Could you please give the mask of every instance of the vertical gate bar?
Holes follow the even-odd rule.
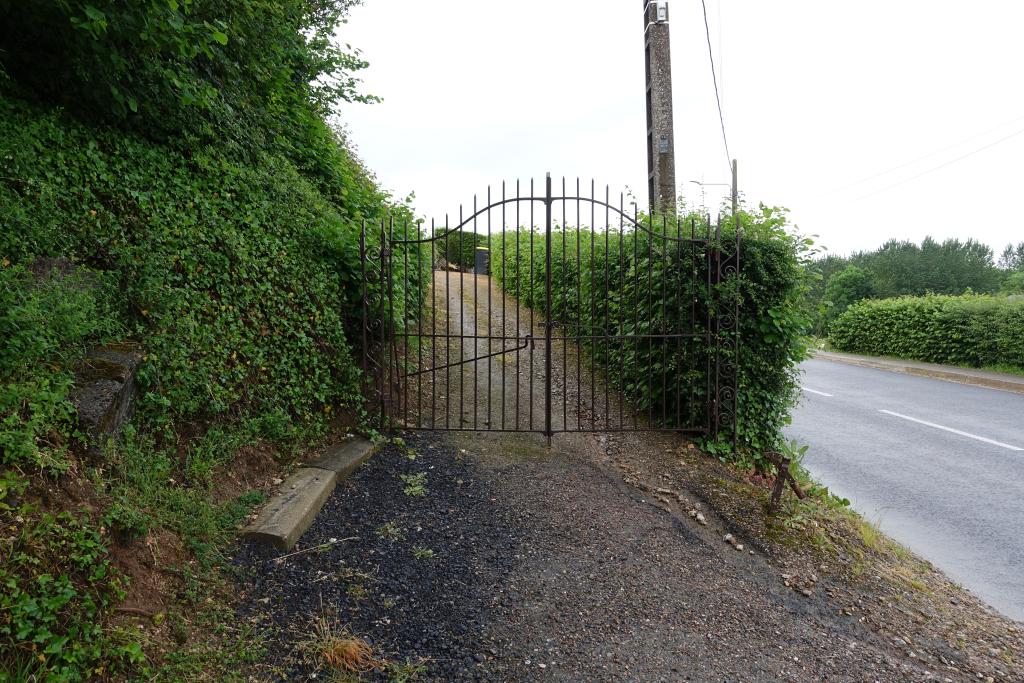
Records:
[[[685,307],[681,297],[678,302],[677,319],[679,337],[676,346],[676,354],[679,364],[675,371],[676,383],[675,391],[676,407],[676,427],[680,429],[685,428],[682,412],[682,396],[683,376],[682,372],[685,366],[682,362],[686,355],[683,347],[685,342],[685,326],[684,315]],[[682,232],[682,223],[678,212],[675,217],[676,236],[675,265],[678,279],[682,284],[684,270]]]
[[[534,215],[534,178],[530,179],[530,228],[529,235],[530,257],[529,283],[530,299],[528,307],[529,313],[529,327],[531,335],[534,330],[534,315],[533,310],[538,303],[533,301],[534,283],[534,228],[535,224]],[[529,357],[528,402],[529,422],[528,429],[533,432],[533,350],[531,346]]]
[[[696,218],[691,215],[690,224],[690,244],[691,260],[690,264],[692,273],[691,280],[691,303],[690,310],[689,331],[695,335],[697,331],[696,322],[696,307],[699,290],[697,262],[696,227]],[[696,381],[689,383],[688,423],[692,423],[695,428],[697,426],[696,403]],[[689,343],[688,366],[692,365],[695,375],[698,368],[698,342],[695,336],[690,336]]]
[[[401,364],[399,368],[399,376],[408,363],[409,349],[408,323],[409,319],[408,292],[410,284],[409,257],[409,244],[403,244],[403,264],[404,268],[402,276],[402,300],[401,319],[403,339]],[[403,415],[403,420],[409,422],[411,407],[411,398],[409,393],[412,382],[403,383],[405,393],[404,397],[406,409]],[[402,228],[403,240],[408,240],[408,219],[403,216],[403,224]]]
[[[461,429],[465,420],[465,408],[464,404],[465,394],[465,369],[462,364],[466,360],[465,351],[465,327],[464,266],[460,263],[458,268],[459,278],[459,291],[458,295],[459,311],[458,329],[459,341],[458,373],[459,383],[459,408],[457,428]],[[465,227],[463,226],[464,216],[463,206],[459,206],[458,248],[459,260],[464,256],[464,239]]]
[[[714,433],[716,439],[719,435],[720,429],[721,407],[720,403],[721,391],[721,319],[722,313],[720,291],[722,279],[721,259],[721,213],[716,216],[715,237],[715,267],[716,271],[715,284],[715,335],[714,340],[715,358],[714,365],[715,369],[714,406]]]
[[[473,337],[472,348],[472,358],[479,356],[478,322],[478,284],[475,269],[475,256],[478,233],[477,213],[478,207],[478,196],[474,193],[473,204],[473,233],[474,237],[470,240],[473,251],[473,270],[471,279],[473,291],[473,303],[472,326]],[[479,361],[474,360],[472,364],[473,370],[473,390],[474,394],[472,398],[473,410],[473,430],[478,427],[478,375]],[[462,334],[466,334],[469,330],[463,330]]]
[[[591,427],[596,430],[597,426],[596,391],[596,368],[598,348],[597,335],[597,288],[596,275],[597,271],[596,262],[596,202],[596,183],[592,178],[591,185],[591,195],[590,246],[591,250],[589,259],[591,316],[589,328],[590,340],[590,361]]]
[[[552,237],[552,189],[550,173],[546,173],[545,208],[546,215],[545,222],[545,323],[545,435],[547,436],[549,445],[552,434],[552,329],[551,275]]]
[[[560,325],[560,335],[562,339],[563,380],[562,385],[563,418],[562,429],[568,431],[567,401],[568,397],[568,344],[568,328],[566,320],[561,320]],[[562,228],[561,232],[562,250],[561,276],[564,284],[567,269],[566,244],[567,211],[566,206],[566,178],[562,176]],[[566,309],[561,315],[565,317],[570,312]],[[563,307],[568,310],[568,307],[563,299]]]
[[[581,255],[580,180],[577,176],[576,183],[576,246],[577,266],[576,270],[577,284],[577,318],[575,328],[576,355],[577,365],[576,371],[577,385],[577,431],[582,430],[582,383],[581,379],[582,369],[581,361],[584,344],[581,338],[582,332],[583,309],[582,286],[583,275],[582,270]]]
[[[394,260],[395,226],[394,215],[388,217],[388,240],[391,245],[391,257],[389,264],[387,283],[388,288],[389,318],[392,326],[391,335],[392,378],[396,391],[396,404],[393,417],[403,416],[403,385],[399,360],[399,338],[397,334],[402,322],[396,314],[396,305],[394,287],[394,272],[393,268]]]
[[[361,309],[361,320],[362,360],[363,380],[366,381],[368,373],[368,356],[369,350],[367,344],[368,323],[367,314],[367,301],[366,262],[367,258],[366,247],[366,222],[364,217],[361,224],[359,243],[360,257],[360,287]]]
[[[640,217],[639,208],[634,201],[633,206],[633,260],[632,264],[627,263],[625,267],[637,270],[637,265],[640,261],[637,257],[637,243],[640,238],[642,231],[637,227],[640,223]],[[636,322],[632,327],[634,334],[638,333],[640,329],[640,305],[634,305],[633,308],[636,314]],[[637,411],[630,411],[633,415],[633,430],[640,428],[637,422]],[[640,292],[640,275],[638,271],[637,276],[637,292]],[[640,341],[638,338],[637,343],[637,349],[638,353],[640,349]],[[629,249],[626,253],[627,262],[630,258]]]
[[[426,306],[426,292],[422,290],[423,264],[422,260],[424,244],[416,243],[416,269],[415,274],[417,285],[417,304],[418,308],[417,321],[417,360],[416,371],[421,374],[417,374],[417,424],[421,427],[425,427],[423,399],[423,350],[424,340],[423,317]],[[415,237],[418,241],[422,236],[421,224],[417,223],[415,230]]]
[[[633,270],[633,283],[629,283],[633,290],[633,300],[630,307],[634,317],[631,327],[634,336],[629,342],[630,352],[639,357],[642,340],[639,334],[641,327],[643,313],[640,301],[643,289],[641,285],[642,269],[640,265],[640,241],[644,232],[635,230],[632,240],[632,261],[631,268],[627,270],[623,279],[624,286],[629,282],[629,270]],[[632,410],[632,429],[639,430],[639,410]],[[653,222],[653,214],[647,219]]]
[[[508,284],[506,278],[505,267],[507,243],[506,238],[506,183],[503,179],[502,183],[501,226],[501,235],[500,240],[501,250],[501,333],[503,338],[502,345],[506,343],[505,337],[509,336],[507,318],[507,294]],[[506,395],[507,387],[506,380],[507,370],[507,363],[503,360],[501,364],[501,420],[500,425],[501,429],[505,428]],[[518,329],[515,334],[518,335]]]
[[[429,259],[430,279],[431,313],[431,371],[429,377],[431,388],[431,420],[430,425],[432,429],[436,428],[436,395],[437,373],[434,369],[437,365],[436,351],[437,339],[436,322],[437,314],[436,291],[436,274],[435,267],[436,253],[435,230],[435,218],[431,220],[429,248],[430,247]]]
[[[666,301],[668,297],[660,296],[661,309],[659,329],[663,329],[665,335],[659,350],[662,357],[662,389],[661,393],[662,413],[661,419],[663,427],[668,420],[668,394],[667,377],[668,371],[667,362],[670,357],[671,339],[668,335],[672,332],[668,322],[668,315]],[[669,234],[667,222],[667,215],[663,215],[662,237],[660,243],[663,253],[665,264],[665,277],[669,275],[668,246],[668,240]]]
[[[706,369],[705,380],[706,387],[705,400],[705,428],[708,436],[711,436],[713,406],[712,347],[711,341],[713,296],[712,295],[712,285],[713,249],[710,216],[709,213],[706,217],[706,238],[704,260],[706,273],[705,304],[705,343],[704,348]]]
[[[739,419],[738,404],[740,373],[740,349],[741,339],[740,314],[741,292],[740,284],[738,281],[734,298],[734,333],[735,337],[734,350],[734,365],[735,369],[733,391],[733,423],[732,446],[733,451],[737,449]],[[737,161],[733,158],[732,167],[732,203],[735,226],[735,277],[739,280],[741,272],[741,225],[738,210],[738,178]]]
[[[487,321],[487,346],[486,353],[488,354],[487,363],[487,417],[485,424],[489,429],[492,425],[492,361],[490,355],[492,351],[492,317],[494,312],[491,305],[492,304],[490,274],[491,232],[491,188],[488,184],[487,193],[487,234],[486,241],[488,270],[484,284],[487,288],[487,309],[486,313]],[[504,348],[503,340],[499,348]],[[475,274],[476,279],[480,274]]]
[[[381,352],[379,423],[379,431],[384,432],[386,420],[386,393],[389,389],[389,376],[388,368],[390,364],[390,357],[387,344],[387,330],[389,323],[386,316],[387,307],[386,298],[387,294],[386,281],[386,271],[390,257],[387,246],[385,218],[381,218],[380,230],[381,262],[379,285],[379,312],[381,335],[380,346]]]
[[[384,225],[386,240],[388,247],[388,266],[386,272],[382,273],[385,279],[383,293],[385,305],[384,312],[387,345],[385,349],[387,356],[387,383],[389,403],[387,407],[387,416],[392,419],[397,415],[394,392],[395,388],[394,378],[395,368],[392,362],[393,352],[396,342],[394,334],[394,325],[392,293],[388,285],[390,279],[394,256],[392,243],[390,238],[389,225],[390,218],[385,218]]]
[[[520,243],[521,233],[520,180],[516,179],[516,203],[515,252],[515,276],[516,280],[515,295],[515,328],[517,338],[521,333],[520,308],[520,301],[522,297],[520,274],[521,269],[520,262]],[[515,382],[516,386],[515,397],[515,416],[514,420],[515,428],[518,432],[520,420],[520,392],[521,362],[521,351],[516,350],[516,365]]]
[[[647,238],[648,244],[647,260],[645,267],[647,274],[647,298],[646,313],[649,317],[648,323],[647,352],[647,362],[653,355],[654,338],[650,335],[654,332],[654,323],[656,318],[654,314],[653,284],[654,246],[657,229],[657,216],[651,216],[651,231]],[[647,387],[649,399],[648,414],[648,429],[655,424],[655,413],[654,394],[655,386],[653,373],[648,373],[647,380]]]
[[[618,248],[619,256],[616,272],[629,272],[623,268],[625,264],[624,253],[624,193],[620,193],[619,216],[619,243]],[[616,335],[616,348],[614,352],[621,358],[622,339],[620,337],[623,331],[626,313],[622,304],[621,294],[622,288],[620,284],[616,289],[619,300],[618,320],[614,322]],[[618,423],[618,429],[625,429],[624,396],[619,396],[617,401],[619,410]],[[623,278],[619,277],[617,282],[624,282]]]
[[[740,323],[741,285],[739,281],[741,270],[741,252],[742,244],[739,229],[739,221],[737,217],[737,228],[735,238],[735,263],[736,292],[734,296],[734,355],[733,396],[733,421],[732,448],[734,452],[737,447],[740,415],[738,411],[738,402],[740,381],[741,363],[740,353],[742,340]]]
[[[400,306],[400,316],[402,336],[402,347],[398,375],[402,376],[407,368],[409,357],[409,321],[408,292],[410,284],[409,277],[409,244],[403,244],[403,272],[400,280],[402,287]],[[409,414],[412,410],[411,403],[411,381],[402,383],[405,410],[402,418],[405,422],[409,422]],[[400,234],[402,234],[401,240],[408,240],[408,219],[403,216]]]
[[[610,251],[609,237],[610,229],[610,188],[606,183],[605,204],[605,235],[604,282],[605,290],[602,305],[603,310],[602,321],[602,339],[605,343],[605,353],[608,353],[609,349],[607,321],[610,313],[609,299],[610,291],[609,261]],[[610,417],[609,388],[610,377],[606,374],[604,379],[605,397],[605,429],[611,429]]]
[[[453,401],[451,394],[451,349],[452,343],[451,336],[451,300],[450,277],[450,264],[449,260],[450,246],[449,215],[445,215],[444,238],[445,298],[444,302],[445,310],[445,369],[446,381],[444,406],[445,410],[445,429],[450,429],[450,415]]]

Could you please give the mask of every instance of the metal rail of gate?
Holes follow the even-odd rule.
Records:
[[[608,186],[600,197],[591,181],[588,194],[563,182],[555,195],[549,174],[542,194],[516,181],[513,195],[504,183],[499,197],[488,190],[482,207],[475,198],[468,216],[460,209],[457,223],[423,225],[390,219],[362,229],[360,245],[363,290],[362,343],[364,373],[373,380],[378,427],[451,431],[540,432],[678,431],[691,434],[736,436],[740,301],[729,281],[739,276],[741,242],[738,224],[724,240],[720,221],[640,216],[634,203],[628,213],[624,193],[614,204]],[[475,273],[478,247],[491,255],[488,273]]]

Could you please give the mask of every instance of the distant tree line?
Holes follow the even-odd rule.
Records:
[[[828,255],[815,261],[810,268],[819,275],[811,294],[819,312],[818,331],[823,332],[832,320],[857,301],[872,298],[879,299],[910,295],[918,296],[928,294],[960,295],[968,292],[1018,294],[1024,293],[1024,242],[1007,245],[997,260],[992,248],[973,239],[950,239],[940,242],[927,236],[920,244],[904,240],[890,240],[875,250],[856,252],[848,256]]]

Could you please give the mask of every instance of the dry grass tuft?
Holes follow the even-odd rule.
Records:
[[[303,650],[322,668],[345,673],[362,673],[384,668],[388,662],[375,656],[371,645],[361,638],[354,636],[346,627],[340,626],[323,615],[314,622],[313,634],[303,644]]]

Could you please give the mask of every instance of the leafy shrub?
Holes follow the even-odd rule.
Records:
[[[10,680],[5,672],[18,671],[22,680],[79,681],[141,661],[141,650],[137,642],[117,643],[111,641],[99,622],[101,611],[123,597],[120,580],[114,575],[108,559],[106,542],[96,530],[69,513],[40,514],[27,504],[14,502],[26,486],[9,472],[0,476],[0,522],[11,535],[3,541],[4,562],[0,565],[0,667],[0,681]]]
[[[824,299],[827,307],[822,316],[822,326],[827,329],[827,325],[850,306],[858,301],[871,297],[874,292],[871,273],[855,265],[849,265],[843,270],[832,276],[827,282],[824,289]]]
[[[699,251],[673,254],[663,238],[650,238],[646,231],[620,233],[567,227],[552,234],[552,318],[574,335],[589,335],[591,330],[614,337],[679,333],[681,320],[689,320],[695,299],[694,331],[702,341],[708,314],[721,316],[706,288],[708,255]],[[718,294],[723,302],[739,301],[739,354],[738,447],[755,461],[758,453],[777,446],[797,392],[797,363],[807,352],[802,338],[811,320],[802,295],[808,286],[803,266],[811,251],[811,242],[788,232],[784,210],[762,207],[756,212],[742,211],[742,268],[739,278],[722,282]],[[706,362],[710,350],[700,342],[685,344],[658,338],[618,339],[593,342],[588,349],[593,359],[643,414],[688,416],[689,424],[704,425],[707,398]],[[492,239],[492,274],[505,291],[518,297],[526,306],[545,308],[544,234],[522,228]],[[706,445],[722,451],[732,435],[722,435],[721,441]],[[726,244],[735,239],[735,232],[725,228],[722,238]]]
[[[863,301],[851,307],[834,321],[829,333],[830,342],[837,350],[874,355],[889,356],[943,364],[974,367],[1003,365],[1024,369],[1024,301],[984,295],[904,297],[892,299]]]
[[[1020,294],[1024,294],[1024,271],[1019,271],[1010,274],[1005,278],[1001,286],[1001,292],[1009,295]]]
[[[178,534],[204,567],[214,566],[222,546],[255,497],[215,504],[209,501],[215,467],[227,465],[242,437],[290,441],[320,429],[337,406],[359,408],[360,375],[353,360],[365,300],[381,301],[383,277],[372,272],[365,288],[362,249],[380,250],[380,222],[392,217],[408,233],[420,231],[407,202],[397,202],[379,188],[340,133],[325,122],[335,102],[374,100],[358,91],[354,74],[366,66],[356,52],[332,40],[353,0],[249,2],[245,0],[126,2],[119,0],[0,0],[0,395],[0,467],[0,499],[9,474],[19,481],[43,467],[62,468],[61,453],[76,433],[67,396],[75,362],[89,345],[109,339],[136,339],[146,352],[138,376],[143,408],[122,441],[106,451],[95,481],[105,480],[101,498],[113,501],[103,520],[126,539],[158,526]],[[107,571],[99,532],[75,516],[29,516],[20,537],[0,548],[0,679],[80,680],[106,677],[120,663],[139,663],[139,645],[116,639],[103,628],[103,609],[119,597],[84,575],[85,567],[61,562],[55,551],[96,542],[89,571]],[[402,325],[421,311],[430,265],[427,250],[395,248],[393,305],[368,307],[374,326]],[[32,264],[53,256],[70,263],[91,281],[87,287],[63,277],[37,281],[27,273]],[[182,424],[214,423],[204,437],[177,446]],[[0,529],[18,515],[0,501]],[[362,225],[370,226],[365,245],[359,237]]]
[[[252,441],[256,436],[244,430],[229,431],[216,429],[197,439],[186,449],[185,458],[188,462],[184,476],[193,478],[187,482],[182,481],[174,446],[162,447],[156,444],[152,436],[138,432],[133,426],[129,426],[118,443],[111,445],[104,455],[112,473],[107,484],[107,493],[114,499],[119,521],[124,521],[137,532],[142,526],[156,526],[173,531],[196,558],[201,566],[207,568],[222,557],[220,553],[223,545],[235,535],[237,526],[249,509],[243,501],[210,502],[208,494],[213,485],[209,475],[215,453],[219,453],[219,463],[224,463],[244,440]]]
[[[317,141],[322,122],[334,102],[375,100],[358,92],[355,73],[367,66],[356,52],[331,40],[354,0],[319,2],[292,0],[254,3],[247,0],[172,0],[157,2],[124,2],[120,0],[0,0],[0,66],[9,78],[0,81],[16,94],[72,109],[76,115],[96,123],[115,123],[161,141],[174,140],[190,148],[211,143],[233,154],[272,150],[311,162],[330,148]]]
[[[84,351],[84,344],[101,340],[118,330],[118,324],[108,316],[102,301],[101,282],[86,280],[84,274],[67,275],[44,273],[34,276],[22,266],[9,263],[0,267],[0,337],[5,341],[0,347],[0,464],[8,465],[21,463],[60,469],[63,446],[74,430],[72,405],[66,399],[72,380],[70,366]]]
[[[268,156],[258,166],[234,162],[209,149],[198,150],[188,156],[112,130],[86,129],[59,115],[4,101],[0,107],[0,252],[17,266],[40,256],[61,255],[100,271],[118,295],[112,321],[143,342],[146,355],[140,371],[146,417],[156,425],[186,418],[211,418],[284,411],[301,420],[314,419],[326,405],[358,403],[357,374],[349,339],[358,339],[362,276],[358,230],[371,207],[380,215],[392,208],[400,216],[409,214],[407,207],[391,207],[362,169],[350,158],[352,195],[376,198],[376,207],[331,203],[284,158]],[[426,259],[421,277],[396,278],[396,282],[412,282],[413,291],[396,293],[396,307],[383,312],[402,319],[419,310],[426,285]],[[31,356],[15,347],[23,369]]]

